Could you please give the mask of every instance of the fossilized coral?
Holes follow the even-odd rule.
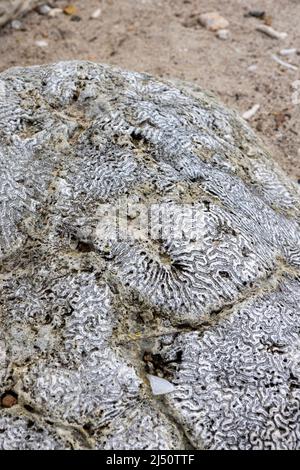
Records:
[[[9,21],[23,14],[37,6],[38,4],[42,3],[41,0],[0,0],[0,27]]]
[[[60,448],[205,448],[299,448],[299,317],[297,313],[300,279],[299,192],[272,161],[249,127],[235,114],[195,87],[157,80],[145,74],[132,73],[92,63],[68,62],[48,66],[12,69],[0,75],[0,245],[1,249],[0,362],[1,394],[13,390],[19,402],[10,409],[0,409],[0,446]],[[161,230],[161,219],[152,218],[152,233],[140,237],[141,208],[163,207],[163,220],[172,213],[182,235]],[[175,390],[162,399],[152,396],[146,373],[162,376],[175,384]],[[118,225],[121,236],[102,238],[114,228],[114,218],[123,203],[132,207]],[[187,214],[192,209],[198,229],[189,235]],[[43,429],[43,445],[36,428]],[[103,207],[112,211],[105,218]]]

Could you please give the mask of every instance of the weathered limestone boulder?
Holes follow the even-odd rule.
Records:
[[[42,3],[41,0],[0,0],[0,27],[9,21],[17,17],[26,13],[31,9]]]
[[[253,132],[238,115],[217,103],[215,99],[196,87],[154,79],[149,76],[85,62],[67,62],[53,65],[10,69],[0,75],[0,391],[0,448],[195,449],[300,449],[300,270],[299,191],[273,162]],[[164,395],[154,395],[147,374],[163,378],[174,385],[174,390]]]

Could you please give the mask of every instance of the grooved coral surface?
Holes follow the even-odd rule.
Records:
[[[0,27],[9,21],[27,12],[37,6],[42,1],[38,0],[0,0]]]
[[[0,448],[191,449],[298,449],[300,444],[299,406],[300,322],[298,311],[300,278],[299,192],[275,164],[249,127],[237,115],[216,102],[214,98],[190,84],[159,81],[150,76],[84,62],[68,62],[51,65],[12,69],[0,74],[0,394],[14,393],[18,402],[10,408],[0,408]],[[163,377],[175,385],[174,392],[157,397],[152,394],[146,373]]]

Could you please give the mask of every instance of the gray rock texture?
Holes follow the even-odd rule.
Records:
[[[10,21],[17,17],[24,14],[38,5],[42,3],[41,0],[0,0],[0,27]]]
[[[45,449],[69,448],[126,449],[300,449],[300,277],[299,192],[275,164],[247,124],[211,96],[191,85],[161,81],[149,76],[85,62],[68,62],[45,66],[12,69],[0,74],[0,389],[0,448]],[[165,395],[153,396],[146,374],[161,376],[174,384],[175,390]],[[154,208],[159,208],[160,218],[151,212],[151,228],[140,236],[145,217]],[[4,407],[9,394],[17,399],[13,406]]]

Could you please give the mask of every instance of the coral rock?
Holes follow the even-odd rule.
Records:
[[[191,449],[300,449],[300,353],[299,330],[300,275],[299,189],[279,170],[246,122],[196,86],[159,80],[150,76],[86,62],[66,62],[53,65],[11,69],[0,75],[0,396],[17,393],[18,403],[10,408],[0,408],[0,448]],[[152,393],[147,374],[164,379],[173,387],[159,399]]]

